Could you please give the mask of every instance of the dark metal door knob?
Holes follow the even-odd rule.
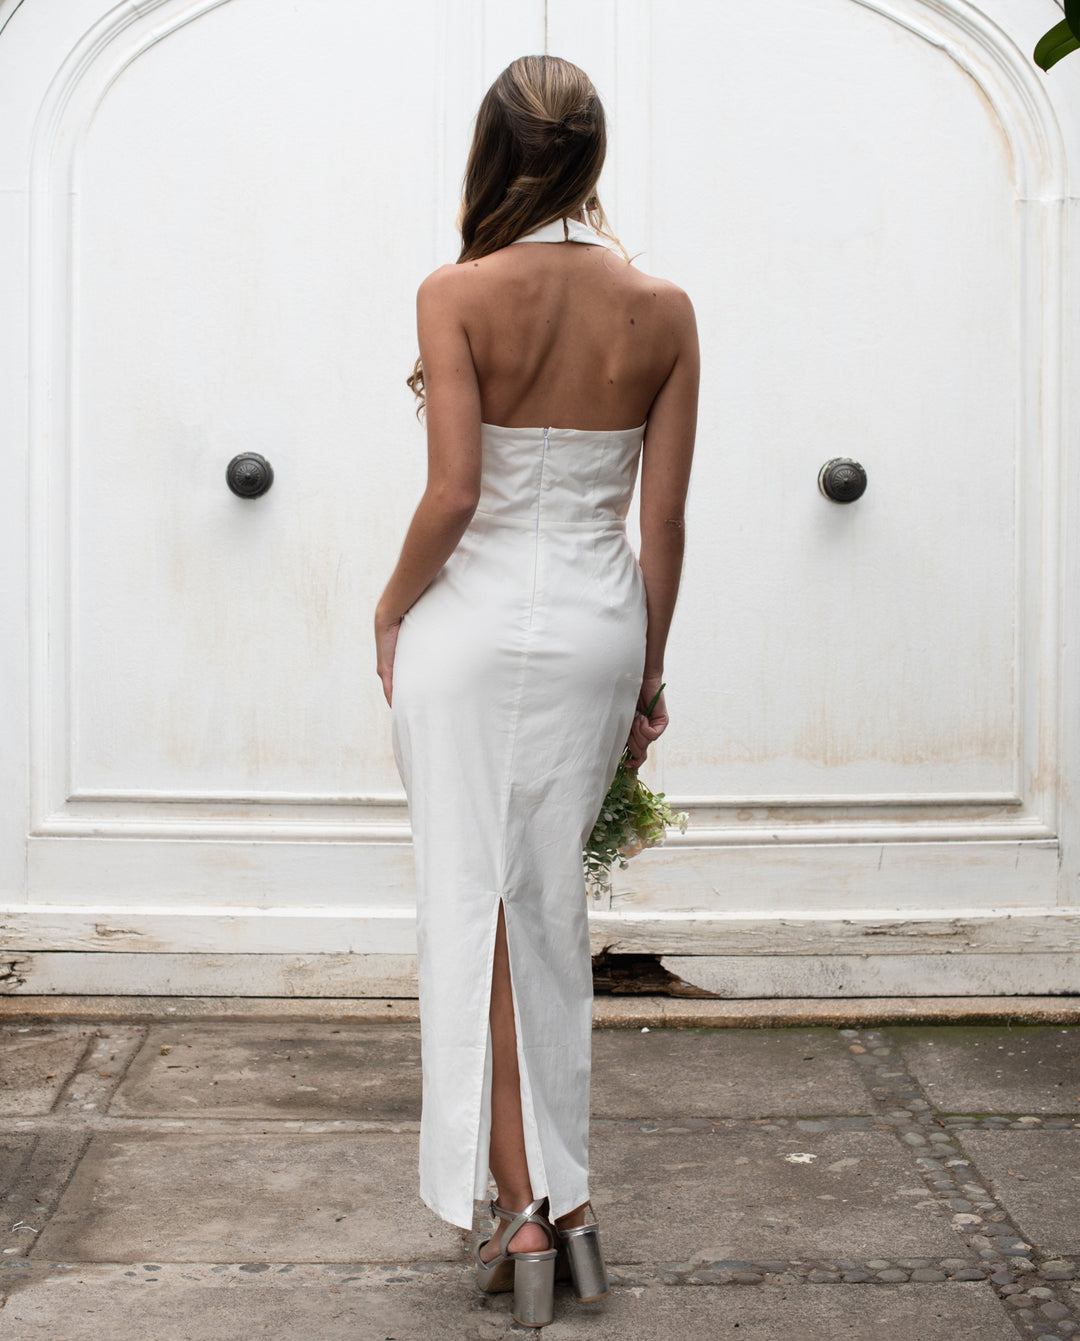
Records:
[[[226,473],[227,485],[236,496],[243,498],[256,498],[266,493],[271,487],[274,477],[273,470],[268,460],[259,454],[252,452],[246,452],[237,455],[229,462]]]
[[[850,503],[860,498],[866,489],[867,481],[866,471],[860,463],[849,458],[834,458],[823,464],[818,477],[818,486],[821,493],[830,500],[840,503]]]

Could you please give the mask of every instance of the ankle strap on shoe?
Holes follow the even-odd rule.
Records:
[[[533,1201],[520,1212],[509,1211],[497,1205],[494,1200],[490,1202],[492,1218],[507,1221],[507,1226],[499,1240],[499,1252],[506,1253],[506,1247],[520,1229],[527,1223],[535,1223],[544,1228],[548,1235],[550,1245],[555,1243],[553,1227],[544,1215],[539,1213],[540,1207],[544,1205],[546,1198],[540,1198]]]

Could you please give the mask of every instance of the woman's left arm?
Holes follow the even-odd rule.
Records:
[[[421,285],[417,295],[417,326],[425,386],[428,468],[426,488],[407,531],[398,562],[375,609],[377,668],[388,704],[392,702],[393,665],[400,619],[428,587],[457,546],[476,509],[480,491],[481,464],[479,388],[461,311],[460,284],[465,275],[451,264],[433,273]]]

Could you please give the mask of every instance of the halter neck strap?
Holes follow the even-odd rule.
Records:
[[[561,243],[566,241],[605,246],[615,250],[615,244],[603,236],[591,226],[581,221],[571,218],[564,218],[554,220],[514,240],[510,245],[527,242],[540,242]]]

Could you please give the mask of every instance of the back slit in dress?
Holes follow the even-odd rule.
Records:
[[[490,1000],[499,906],[505,917],[526,1151],[534,1198],[546,1196],[555,1219],[587,1201],[592,989],[586,894],[581,855],[629,732],[644,669],[645,588],[624,528],[646,427],[609,431],[481,425],[481,496],[475,515],[451,558],[402,621],[395,660],[392,729],[394,753],[409,801],[416,871],[423,1094],[420,1146],[420,1194],[438,1216],[467,1229],[487,1188],[491,1079]],[[564,241],[561,220],[518,241]],[[571,219],[569,238],[604,245],[598,234]]]

